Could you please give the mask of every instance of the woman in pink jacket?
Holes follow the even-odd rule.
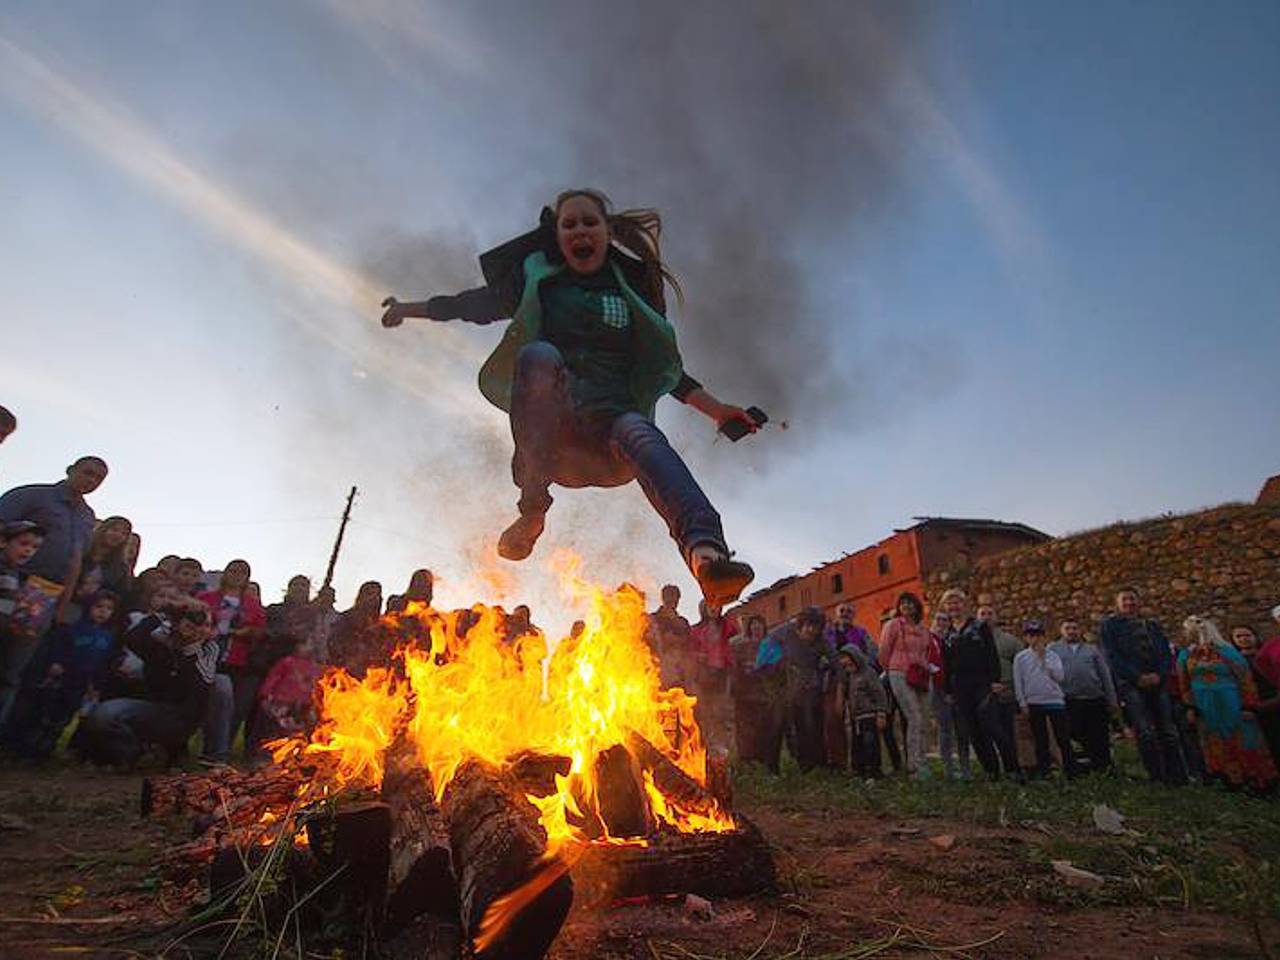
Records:
[[[911,592],[904,592],[898,597],[894,617],[883,628],[880,644],[879,658],[888,675],[891,689],[903,712],[907,727],[906,742],[906,764],[909,774],[919,779],[927,776],[927,769],[924,765],[927,728],[927,707],[930,679],[928,668],[931,634],[923,622],[924,609],[920,598]]]

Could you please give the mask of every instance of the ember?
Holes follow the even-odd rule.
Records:
[[[751,893],[772,885],[775,869],[761,836],[748,823],[739,824],[708,785],[708,755],[693,713],[695,699],[679,688],[663,690],[646,638],[641,594],[626,586],[611,594],[586,587],[566,564],[562,574],[566,587],[592,606],[585,630],[548,650],[540,634],[507,638],[501,611],[480,606],[453,615],[412,604],[398,627],[407,637],[391,669],[372,668],[362,680],[336,669],[321,681],[321,719],[312,735],[273,743],[274,768],[257,776],[272,789],[264,794],[245,783],[218,785],[213,806],[238,810],[237,787],[268,799],[248,804],[242,817],[223,816],[225,830],[213,844],[267,844],[323,798],[374,799],[380,814],[359,803],[360,815],[345,816],[338,802],[338,825],[328,831],[369,876],[361,885],[367,908],[393,931],[424,915],[460,923],[466,938],[484,956],[540,956],[551,944],[569,909],[576,880],[595,904],[622,897],[698,892],[713,896]],[[189,799],[200,790],[157,781],[147,788],[152,808],[171,796]],[[193,805],[208,818],[210,802]],[[308,826],[312,848],[320,836]]]

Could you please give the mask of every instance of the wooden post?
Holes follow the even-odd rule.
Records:
[[[331,587],[336,565],[346,528],[349,522],[354,498],[357,493],[357,487],[353,485],[348,496],[333,549],[329,561],[323,584],[323,590]]]

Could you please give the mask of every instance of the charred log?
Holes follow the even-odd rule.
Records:
[[[506,765],[507,770],[525,793],[540,797],[554,794],[557,790],[555,779],[557,775],[567,777],[572,769],[571,758],[561,755],[536,753],[531,751],[524,751],[511,758]]]
[[[390,806],[381,802],[360,802],[340,805],[313,814],[306,822],[308,842],[323,872],[343,871],[340,886],[348,891],[366,921],[373,924],[381,922],[387,889],[391,825]]]
[[[271,805],[288,804],[305,778],[305,773],[299,769],[270,766],[254,772],[242,772],[228,767],[198,775],[183,774],[149,777],[143,780],[140,799],[140,812],[143,817],[185,813],[212,816],[229,797],[258,804],[264,809]]]
[[[386,920],[393,927],[403,927],[424,913],[456,922],[459,914],[459,894],[452,864],[448,827],[435,799],[430,773],[419,763],[412,742],[397,740],[387,752],[381,799],[389,806],[391,825]]]
[[[386,942],[383,947],[383,955],[389,960],[461,960],[463,953],[463,933],[456,917],[449,919],[424,914],[415,920],[409,926]]]
[[[228,911],[239,910],[239,894],[246,893],[245,882],[253,883],[253,874],[265,868],[273,873],[271,882],[253,886],[262,902],[262,908],[268,918],[279,918],[321,881],[320,869],[310,852],[289,845],[278,847],[255,846],[244,850],[229,846],[219,848],[209,867],[210,904],[226,901],[225,906]],[[321,905],[317,900],[315,906],[318,910]]]
[[[773,890],[777,883],[776,867],[771,851],[758,829],[740,816],[737,829],[729,832],[684,834],[664,830],[646,846],[599,845],[590,848],[572,869],[576,892],[589,904],[599,904],[622,898],[692,893],[709,898],[739,897]]]
[[[664,755],[645,738],[633,732],[627,738],[627,747],[636,758],[642,768],[652,775],[654,784],[665,797],[681,810],[706,815],[713,815],[720,809],[716,798],[705,788]]]
[[[547,866],[543,859],[547,839],[534,809],[511,776],[472,759],[461,766],[444,792],[441,807],[449,829],[454,866],[459,884],[462,924],[468,942],[473,942],[490,907],[498,900],[525,886]],[[565,873],[535,893],[481,955],[490,960],[519,960],[542,957],[559,931],[572,903],[573,889],[569,876]]]
[[[733,791],[732,770],[726,753],[719,751],[715,751],[707,753],[707,790],[719,803],[722,809],[729,810],[733,808]]]
[[[609,836],[617,838],[646,836],[654,829],[648,801],[644,791],[639,768],[631,753],[620,743],[599,754],[595,762],[595,773],[598,811]]]

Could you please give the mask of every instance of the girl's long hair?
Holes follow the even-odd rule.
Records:
[[[680,283],[661,258],[660,239],[662,224],[661,217],[657,210],[649,208],[629,209],[613,213],[611,199],[601,191],[590,188],[575,188],[561,193],[556,199],[554,207],[557,217],[563,204],[570,199],[579,196],[587,197],[599,207],[605,219],[612,240],[642,261],[646,269],[646,294],[660,309],[665,306],[664,284],[669,284],[676,294],[678,302],[683,303],[683,293]]]
[[[97,525],[92,534],[84,555],[86,559],[91,560],[105,568],[128,575],[131,569],[125,554],[128,548],[128,537],[117,547],[107,550],[104,544],[106,531],[113,526],[123,524],[132,534],[132,523],[126,517],[113,516],[107,518]]]

